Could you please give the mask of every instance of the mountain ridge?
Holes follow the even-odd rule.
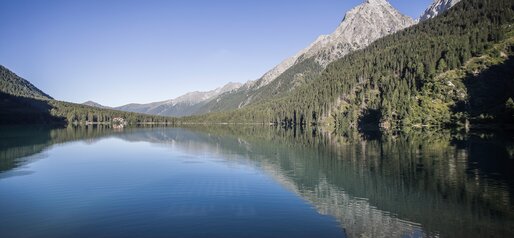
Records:
[[[176,98],[168,100],[143,104],[133,103],[113,108],[112,109],[130,112],[164,116],[175,116],[177,117],[195,114],[197,108],[212,99],[222,94],[236,90],[244,85],[240,83],[229,82],[225,85],[214,90],[203,92],[198,91],[190,92]]]
[[[187,116],[238,109],[270,98],[284,96],[298,86],[319,76],[324,68],[330,63],[356,50],[363,49],[376,40],[416,24],[415,20],[401,13],[385,0],[366,0],[352,8],[346,13],[338,26],[331,34],[318,36],[312,43],[292,56],[286,59],[264,74],[259,80],[249,81],[232,90],[199,100],[204,92],[191,92],[175,99],[158,102],[143,104],[133,103],[114,108],[120,110],[158,115],[175,116]],[[435,0],[425,12],[435,5],[442,0]],[[448,9],[437,11],[438,15]],[[456,0],[443,0],[447,2]]]
[[[84,105],[98,108],[108,109],[111,109],[111,107],[105,106],[93,101],[88,101],[80,104]]]
[[[489,1],[485,0],[466,0],[434,19],[382,38],[366,48],[352,53],[331,64],[313,81],[300,87],[287,96],[261,102],[239,110],[213,113],[202,116],[185,118],[186,120],[200,123],[211,122],[225,122],[240,123],[249,122],[272,123],[285,126],[316,125],[332,130],[347,132],[354,130],[378,130],[393,131],[411,128],[458,128],[462,129],[479,128],[495,128],[500,125],[510,129],[514,123],[514,24],[514,2],[510,0]]]
[[[232,94],[219,96],[216,100],[207,104],[200,110],[200,114],[205,113],[238,109],[260,101],[269,99],[269,97],[279,97],[284,96],[298,86],[319,76],[324,68],[330,63],[356,50],[363,49],[371,43],[380,38],[411,26],[416,23],[413,19],[402,14],[385,0],[367,0],[348,11],[339,25],[331,34],[318,36],[316,40],[293,56],[285,60],[263,75],[259,80],[250,82]]]
[[[419,20],[421,21],[425,21],[433,18],[445,12],[454,6],[462,0],[434,0],[434,2],[425,10],[423,14],[420,18]]]
[[[266,73],[257,84],[257,88],[263,87],[275,79],[289,68],[300,60],[312,57],[316,57],[319,64],[325,67],[329,63],[343,56],[357,48],[361,48],[367,45],[373,41],[379,38],[407,27],[415,24],[415,21],[411,18],[402,14],[392,6],[385,0],[366,0],[365,2],[352,8],[346,13],[338,27],[331,34],[318,36],[316,40],[293,56],[285,60],[274,68]],[[353,27],[358,28],[369,28],[370,24],[365,25],[366,21],[371,22],[375,17],[372,13],[379,13],[383,10],[391,16],[397,18],[389,32],[383,32],[370,38],[369,34],[360,33],[362,37],[364,34],[367,38],[365,43],[360,43],[365,37],[356,39]],[[324,59],[319,55],[323,51],[329,51],[324,53],[332,54],[332,58]],[[351,24],[347,22],[359,17],[368,18],[355,23]],[[345,44],[352,49],[339,49],[339,44]],[[369,33],[376,33],[377,29],[366,32]],[[364,16],[358,14],[363,12],[369,13]],[[330,52],[333,47],[337,49],[332,52]],[[383,21],[383,15],[379,17]],[[350,33],[350,36],[344,35]]]
[[[11,95],[30,98],[41,99],[48,100],[53,98],[38,88],[28,81],[21,77],[16,74],[2,65],[0,65],[0,91]]]

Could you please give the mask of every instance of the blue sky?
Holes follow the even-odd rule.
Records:
[[[232,0],[34,0],[4,0],[0,9],[0,63],[31,82],[56,99],[80,103],[91,100],[110,106],[118,106],[132,102],[145,103],[170,99],[190,91],[203,91],[210,90],[230,82],[244,82],[257,79],[278,63],[305,47],[322,34],[331,33],[343,18],[345,12],[364,1],[362,0],[264,0],[254,1]],[[432,1],[428,0],[390,0],[390,3],[406,15],[417,18]]]

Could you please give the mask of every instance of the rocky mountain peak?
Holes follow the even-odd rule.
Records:
[[[258,88],[266,86],[287,70],[304,59],[314,57],[321,66],[325,67],[330,63],[341,58],[352,51],[364,48],[376,40],[380,38],[415,24],[413,19],[400,13],[385,0],[366,0],[366,1],[347,12],[343,20],[335,31],[329,35],[322,35],[316,39],[313,43],[293,56],[285,60],[268,72],[258,81],[254,85]]]
[[[459,2],[462,0],[435,0],[432,4],[424,13],[420,18],[420,21],[424,21],[433,18],[442,13],[448,10],[454,6]]]
[[[335,31],[310,47],[303,58],[316,57],[317,62],[324,67],[335,60],[336,60],[355,50],[364,48],[376,40],[390,34],[410,26],[416,22],[413,19],[402,14],[398,11],[385,0],[369,0],[359,5],[347,12],[343,20]]]
[[[389,3],[385,0],[366,0],[366,3],[371,4],[379,5],[382,4],[387,4]]]

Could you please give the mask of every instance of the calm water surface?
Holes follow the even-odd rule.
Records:
[[[483,133],[456,135],[444,132],[401,135],[364,135],[358,133],[339,135],[309,131],[275,129],[265,127],[143,128],[126,129],[120,132],[104,128],[77,128],[57,129],[6,127],[0,129],[0,237],[508,237],[514,234],[514,136]]]

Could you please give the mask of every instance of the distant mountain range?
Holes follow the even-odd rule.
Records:
[[[86,101],[88,102],[81,103],[84,105],[94,107],[105,109],[111,109],[110,107],[101,105],[101,104],[91,101]]]
[[[415,20],[407,16],[403,15],[385,0],[366,0],[365,2],[347,12],[343,20],[334,32],[328,35],[321,35],[310,45],[293,56],[285,60],[263,75],[259,80],[249,81],[243,85],[231,83],[225,86],[209,92],[193,92],[172,100],[145,104],[133,104],[112,108],[118,110],[166,116],[181,116],[198,115],[213,112],[219,112],[237,109],[273,98],[282,97],[286,95],[297,87],[319,76],[326,66],[352,52],[366,47],[376,40],[416,24]],[[424,20],[432,18],[454,6],[459,0],[436,0],[425,12],[421,19]],[[96,106],[102,108],[106,107],[94,102],[87,102],[83,105]]]
[[[178,117],[192,115],[196,114],[198,109],[206,103],[222,94],[232,92],[242,86],[238,83],[229,83],[224,86],[211,91],[203,92],[191,92],[177,98],[165,101],[146,104],[130,104],[123,106],[114,108],[114,109],[124,111],[141,113],[164,116],[173,116]]]
[[[239,83],[229,83],[224,86],[207,92],[192,92],[176,98],[174,99],[164,101],[145,104],[138,104],[134,103],[118,107],[108,107],[92,101],[85,102],[84,105],[101,108],[105,108],[129,112],[141,113],[153,115],[178,117],[198,114],[198,109],[213,99],[225,93],[229,93],[239,88],[243,85]]]

